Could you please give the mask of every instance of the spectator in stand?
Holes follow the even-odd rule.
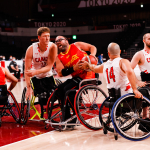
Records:
[[[13,57],[11,62],[10,63],[8,67],[10,72],[15,74],[13,75],[18,79],[20,80],[20,69],[18,67],[17,63],[14,61],[16,60],[15,57]]]
[[[10,55],[9,60],[12,61],[12,55]]]
[[[101,64],[103,63],[103,54],[102,54],[98,56],[98,63]]]

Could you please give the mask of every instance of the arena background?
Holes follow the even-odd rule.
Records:
[[[25,51],[32,42],[37,41],[37,37],[36,32],[37,28],[41,26],[46,26],[50,27],[51,31],[51,41],[53,41],[57,35],[63,35],[69,38],[70,43],[77,41],[81,41],[90,43],[96,46],[98,50],[97,55],[103,53],[105,58],[107,58],[107,46],[111,41],[116,42],[120,45],[122,52],[122,56],[125,49],[125,58],[126,56],[129,60],[135,52],[140,49],[143,48],[142,37],[144,33],[149,31],[150,14],[149,10],[150,2],[147,0],[80,0],[71,0],[73,1],[65,0],[61,1],[61,0],[21,0],[23,1],[18,0],[10,1],[11,0],[0,1],[0,43],[1,55],[5,55],[7,60],[9,57],[9,55],[13,55],[20,59],[25,56]],[[76,39],[73,39],[73,35],[76,35]]]

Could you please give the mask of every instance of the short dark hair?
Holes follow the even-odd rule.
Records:
[[[39,36],[41,36],[42,33],[46,32],[50,33],[50,29],[47,27],[40,27],[39,29],[38,27],[37,34]]]
[[[148,37],[145,37],[149,34],[150,34],[150,33],[147,33],[145,35],[144,33],[143,40],[144,40]]]

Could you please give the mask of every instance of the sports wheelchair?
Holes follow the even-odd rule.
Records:
[[[57,89],[52,93],[48,101],[47,114],[48,112],[48,120],[45,121],[46,125],[45,124],[45,128],[46,130],[50,126],[60,131],[64,130],[68,128],[73,129],[74,127],[82,124],[89,129],[94,130],[98,130],[102,129],[98,116],[99,116],[99,109],[100,105],[104,100],[107,96],[103,90],[97,86],[101,84],[101,81],[97,79],[99,78],[96,78],[92,79],[85,79],[81,81],[79,85],[79,89],[72,89],[67,91],[65,95],[65,101],[63,109],[61,101],[58,96],[53,94],[55,94]],[[63,122],[63,118],[65,115],[66,103],[68,102],[70,106],[70,111],[71,117],[64,121]],[[69,94],[75,94],[74,101],[74,106],[71,102],[69,98]],[[76,119],[75,123],[72,121]],[[55,98],[51,99],[54,95]]]
[[[21,104],[21,122],[22,124],[26,124],[29,118],[30,118],[31,121],[42,121],[44,122],[45,120],[44,115],[46,112],[46,108],[45,108],[48,98],[47,96],[52,94],[51,93],[56,89],[54,88],[58,87],[56,86],[62,83],[60,79],[54,79],[53,77],[55,84],[55,85],[53,89],[51,89],[50,93],[46,93],[46,92],[40,94],[32,95],[31,100],[27,99],[26,100],[25,94],[26,96],[27,87],[24,87],[22,95]],[[30,80],[31,84],[31,86],[34,92],[34,86],[32,80]],[[40,98],[43,98],[44,102],[41,103],[40,100]],[[39,107],[40,105],[40,109]]]
[[[150,104],[150,100],[144,96],[143,95],[143,99],[141,99],[135,98],[133,93],[127,94],[123,96],[120,97],[120,89],[116,90],[114,89],[110,89],[109,92],[109,96],[102,104],[100,108],[99,117],[101,123],[103,127],[103,131],[106,135],[108,131],[113,132],[114,132],[114,136],[117,141],[118,137],[118,133],[125,138],[129,140],[137,141],[142,140],[150,136],[150,120],[148,119],[143,119],[145,114],[144,113],[144,108],[147,107],[147,113],[149,116]],[[138,90],[141,91],[142,87]]]
[[[15,98],[11,91],[7,90],[7,85],[0,85],[0,125],[1,127],[2,121],[1,117],[2,118],[4,116],[12,116],[17,123],[20,123],[21,117],[20,109],[18,103]]]

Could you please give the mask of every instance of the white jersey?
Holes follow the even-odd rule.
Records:
[[[49,43],[46,50],[43,54],[41,54],[39,49],[38,47],[38,43],[40,42],[37,42],[32,44],[33,48],[33,58],[31,66],[31,69],[34,70],[40,69],[46,66],[47,64],[48,57],[49,53],[49,49],[52,43],[53,42],[49,42]],[[35,76],[35,77],[40,78],[49,77],[53,75],[52,70],[52,68],[49,72],[43,73],[36,75]]]
[[[121,69],[119,65],[119,63],[122,58],[118,57],[120,58],[115,58],[115,59],[111,61],[112,60],[109,60],[105,63],[104,64],[103,72],[104,76],[105,80],[106,78],[107,88],[109,89],[113,88],[118,89],[120,88],[121,92],[121,96],[126,94],[128,93],[132,93],[133,91],[131,87],[131,84],[130,84],[128,79],[126,75]]]
[[[141,72],[150,73],[150,53],[149,53],[145,50],[141,50],[143,53],[145,60],[144,64],[143,65],[139,65],[140,70]]]

